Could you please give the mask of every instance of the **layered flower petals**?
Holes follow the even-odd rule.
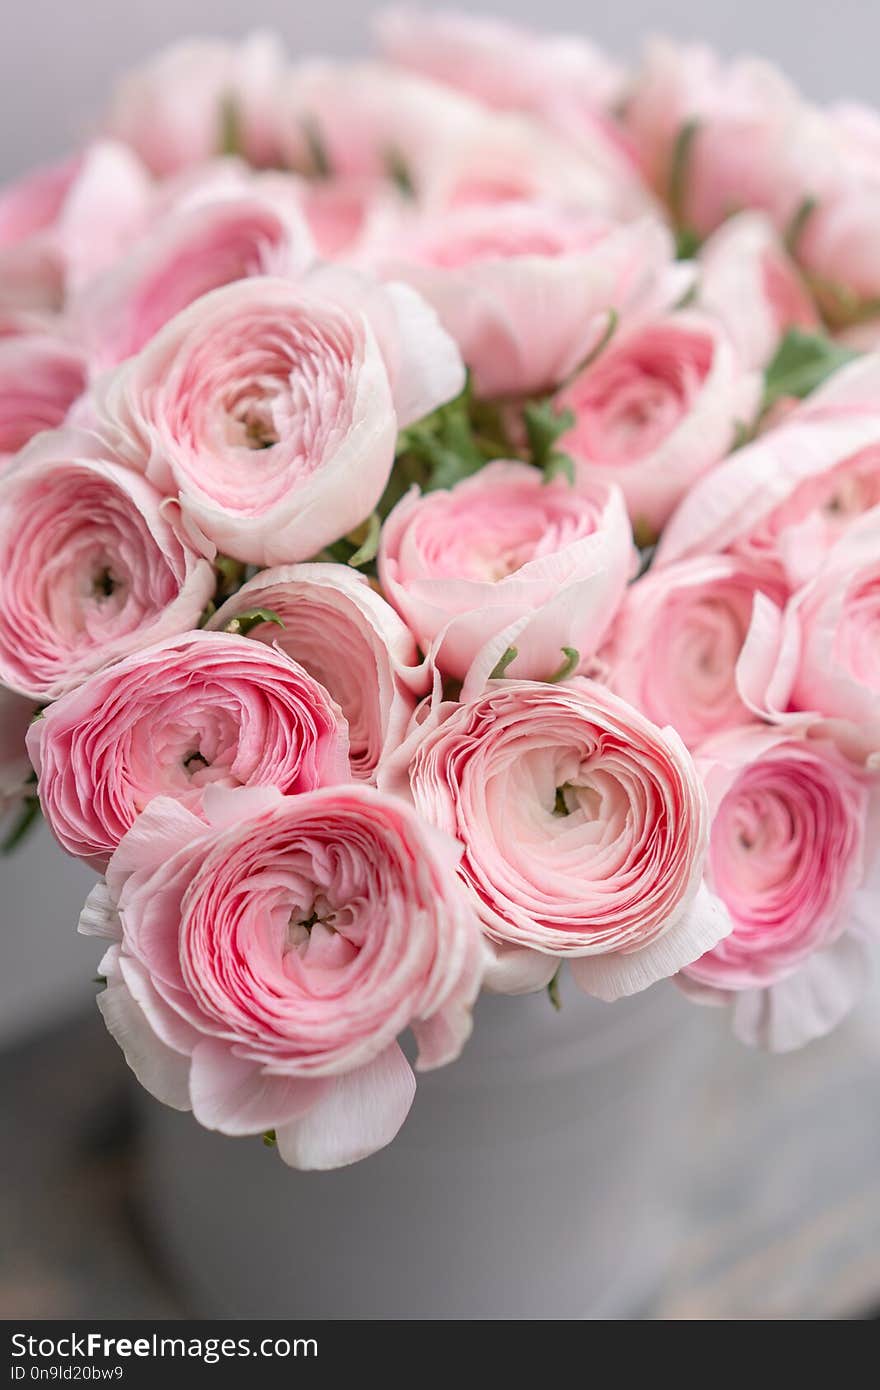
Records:
[[[395,611],[361,575],[342,565],[314,563],[265,570],[243,585],[212,617],[208,626],[218,630],[234,625],[238,615],[257,609],[268,610],[282,621],[262,621],[249,628],[249,638],[278,646],[319,680],[339,705],[348,723],[352,775],[359,780],[372,780],[382,758],[394,752],[402,740],[418,698],[426,693],[431,676],[419,657],[414,637]]]
[[[563,478],[547,485],[539,471],[523,463],[496,461],[449,490],[410,495],[398,504],[383,527],[379,557],[379,574],[387,596],[443,672],[461,681],[488,648],[495,654],[486,675],[507,647],[516,644],[516,656],[509,673],[533,679],[549,678],[565,661],[564,649],[574,649],[584,661],[595,652],[621,599],[636,562],[630,529],[619,491],[603,484],[573,488]]]
[[[694,765],[673,731],[661,731],[623,701],[597,684],[579,679],[563,686],[504,680],[491,683],[486,693],[466,704],[442,706],[414,735],[384,777],[389,788],[408,793],[423,816],[465,844],[459,872],[471,894],[487,933],[494,941],[577,962],[575,974],[583,988],[607,1000],[631,993],[679,970],[687,957],[694,959],[729,930],[725,914],[697,896],[708,835],[707,803]],[[513,989],[523,989],[526,971],[508,972]]]
[[[92,437],[67,427],[35,438],[3,480],[0,496],[0,678],[10,687],[37,700],[53,699],[80,684],[88,674],[150,643],[195,626],[215,587],[211,561],[194,549],[177,526],[175,516],[149,482],[121,464]]]
[[[197,632],[164,641],[113,665],[50,706],[31,728],[28,743],[44,814],[61,845],[70,852],[102,869],[121,838],[155,795],[172,796],[199,811],[206,786],[272,786],[290,794],[349,780],[348,734],[344,719],[322,686],[280,650],[230,634]]]
[[[172,319],[135,357],[111,374],[99,388],[97,406],[102,428],[135,467],[141,468],[164,491],[177,493],[186,512],[224,552],[249,563],[272,564],[305,559],[362,522],[380,498],[392,465],[398,427],[456,394],[464,383],[460,357],[428,308],[406,289],[385,291],[355,276],[325,271],[296,283],[271,277],[257,277],[213,291]]]
[[[108,951],[108,989],[121,990],[102,1006],[108,1023],[145,1085],[210,1126],[236,1135],[274,1128],[282,1157],[296,1167],[328,1168],[355,1161],[390,1142],[409,1110],[415,1081],[395,1038],[410,1025],[441,1033],[447,1044],[421,1054],[419,1066],[434,1066],[453,1059],[465,1042],[486,958],[477,921],[454,874],[455,843],[423,824],[403,802],[351,784],[284,798],[275,792],[213,788],[205,800],[209,826],[164,797],[155,799],[120,844],[107,869],[108,897],[118,911],[121,940]],[[168,854],[169,830],[177,846]],[[148,993],[135,982],[149,979]]]

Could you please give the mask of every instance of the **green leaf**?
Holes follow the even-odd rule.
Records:
[[[555,451],[555,442],[575,425],[575,416],[571,409],[559,409],[552,398],[548,397],[527,402],[523,408],[523,416],[532,464],[544,470]]]
[[[514,646],[508,647],[493,669],[490,674],[489,679],[499,679],[503,678],[507,669],[518,656],[518,649]]]
[[[799,241],[807,223],[818,205],[815,197],[807,196],[800,204],[793,215],[784,234],[784,243],[788,252],[792,256],[796,255]]]
[[[370,516],[365,524],[365,536],[359,547],[348,559],[348,565],[355,568],[359,568],[367,564],[375,558],[378,548],[382,523],[378,513],[374,511]]]
[[[93,979],[93,983],[96,985],[106,986],[107,982],[107,977],[102,975],[96,975]]]
[[[563,662],[554,674],[546,678],[547,682],[553,684],[563,682],[569,678],[577,668],[581,660],[579,650],[569,647],[561,648],[564,658]]]
[[[274,1147],[277,1143],[277,1137],[275,1129],[269,1129],[262,1134],[262,1142],[267,1147]]]
[[[675,234],[676,259],[681,260],[691,260],[698,254],[701,244],[701,239],[693,228],[685,226],[678,229]],[[693,295],[693,290],[688,292]]]
[[[559,989],[559,979],[561,966],[547,985],[547,991],[548,997],[553,1007],[557,1012],[561,1011],[562,1005]]]
[[[273,610],[263,607],[246,610],[231,618],[224,626],[223,631],[230,634],[246,636],[255,627],[264,623],[270,623],[284,627],[283,619]]]
[[[548,483],[561,476],[566,479],[569,485],[573,486],[575,481],[575,463],[569,455],[560,451],[553,451],[544,465],[543,474],[543,482]]]
[[[41,812],[40,802],[38,796],[29,796],[23,799],[21,808],[5,838],[0,843],[0,853],[5,855],[13,852],[24,840],[39,819]]]
[[[684,209],[689,167],[694,140],[699,130],[699,122],[692,119],[684,123],[679,131],[674,144],[670,162],[667,193],[667,199],[674,223],[682,229],[685,222]]]
[[[841,367],[856,359],[860,355],[825,336],[804,333],[799,330],[789,330],[765,372],[764,411],[785,397],[805,398]]]
[[[332,168],[328,153],[317,124],[311,119],[302,120],[301,127],[307,148],[309,160],[309,173],[318,178],[329,178],[332,174]]]
[[[236,156],[242,153],[243,145],[240,115],[238,105],[233,95],[229,94],[222,99],[220,109],[220,134],[218,144],[218,155],[223,156]]]
[[[400,151],[393,146],[386,152],[385,161],[389,177],[399,190],[405,197],[412,198],[416,197],[416,189],[408,167]]]

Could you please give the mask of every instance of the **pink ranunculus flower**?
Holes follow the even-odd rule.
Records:
[[[69,427],[39,435],[23,451],[0,485],[0,681],[36,700],[51,700],[76,687],[92,672],[152,642],[195,626],[215,587],[212,561],[197,552],[176,524],[173,511],[146,480],[114,459],[92,436]]]
[[[117,449],[164,492],[179,495],[183,509],[226,554],[263,566],[305,560],[362,522],[379,500],[391,471],[398,430],[462,390],[465,372],[456,348],[428,306],[406,286],[387,286],[332,268],[317,271],[295,283],[274,277],[256,277],[212,291],[178,314],[135,356],[96,386],[99,421]]]
[[[285,58],[279,41],[271,34],[256,31],[238,43],[219,39],[187,40],[168,47],[118,82],[104,125],[110,135],[132,147],[155,174],[166,176],[206,161],[223,152],[239,153],[257,166],[276,164],[279,153],[279,93]]]
[[[131,151],[110,141],[99,141],[90,146],[81,157],[32,173],[0,191],[0,310],[29,310],[53,312],[63,309],[68,290],[108,263],[118,254],[127,239],[143,227],[150,211],[151,189],[147,174]]]
[[[763,711],[775,706],[773,676],[778,667],[782,614],[789,590],[778,568],[733,555],[698,557],[649,572],[631,585],[601,656],[610,686],[660,726],[672,725],[689,747],[695,748],[707,738],[730,727],[754,721],[756,708]]]
[[[122,842],[108,865],[107,884],[94,891],[81,918],[81,931],[118,936],[100,965],[108,985],[98,1000],[104,1019],[139,1079],[159,1100],[192,1113],[201,1124],[233,1136],[274,1129],[282,1159],[301,1169],[332,1169],[368,1156],[392,1140],[409,1111],[416,1081],[396,1038],[411,1027],[419,1047],[418,1068],[425,1070],[453,1061],[468,1037],[485,958],[479,925],[454,874],[459,847],[420,820],[404,803],[363,786],[349,785],[284,797],[270,789],[208,789],[205,799],[208,827],[173,800],[156,798]]]
[[[35,711],[35,702],[0,685],[0,816],[6,815],[20,800],[26,791],[28,782],[32,775],[32,768],[26,747],[26,736]]]
[[[382,529],[378,563],[381,586],[425,651],[431,648],[434,661],[444,674],[462,681],[476,662],[487,677],[509,646],[518,651],[508,673],[529,679],[547,679],[565,662],[563,648],[575,649],[583,660],[595,653],[633,575],[636,559],[627,515],[619,489],[602,484],[573,487],[562,477],[548,484],[538,470],[522,462],[495,461],[451,489],[419,494],[416,488],[396,505]]]
[[[714,815],[707,867],[707,883],[729,912],[734,928],[724,940],[684,970],[678,982],[697,1001],[731,1005],[734,1032],[745,1042],[784,1052],[830,1031],[850,1009],[869,979],[876,911],[867,892],[866,823],[872,780],[840,755],[832,744],[820,739],[796,738],[758,725],[730,732],[705,746],[700,757]]]
[[[637,535],[654,536],[660,531],[681,498],[702,474],[726,455],[733,444],[738,427],[751,421],[760,400],[761,380],[757,372],[745,370],[721,326],[707,316],[686,310],[646,321],[621,334],[557,396],[558,407],[574,411],[575,423],[558,443],[575,460],[578,477],[617,482],[622,488]]]
[[[704,244],[699,259],[698,304],[721,321],[745,366],[763,369],[770,362],[785,334],[792,328],[815,332],[820,324],[817,309],[799,272],[769,219],[764,214],[747,212],[731,218]]]
[[[71,407],[83,393],[87,384],[87,365],[83,353],[76,344],[53,333],[36,331],[0,337],[0,468],[41,430],[54,429],[63,423]]]
[[[310,563],[260,571],[216,612],[207,626],[221,631],[244,612],[267,609],[281,619],[283,626],[267,620],[249,628],[249,638],[278,646],[323,684],[340,707],[348,723],[352,775],[359,780],[373,780],[381,760],[399,748],[419,697],[427,693],[431,675],[419,656],[413,636],[393,608],[362,575],[341,564]]]
[[[472,701],[437,706],[388,766],[379,784],[411,798],[422,817],[459,838],[465,847],[459,871],[497,953],[487,984],[502,992],[524,992],[547,983],[563,960],[568,960],[579,986],[606,1001],[640,991],[708,951],[730,929],[722,910],[699,891],[708,836],[707,801],[690,755],[672,729],[660,730],[626,702],[594,682],[578,678],[564,685],[498,679]]]
[[[569,95],[596,112],[611,108],[623,92],[623,71],[587,39],[572,35],[543,35],[502,19],[446,10],[426,14],[395,7],[380,11],[374,25],[383,55],[396,64],[464,92],[488,106],[502,110],[519,110],[546,117],[562,98]]]
[[[792,599],[786,618],[791,630],[786,636],[797,653],[790,698],[791,708],[850,722],[865,731],[880,729],[880,556],[880,505],[851,526],[843,538],[831,549],[815,578]]]
[[[70,186],[76,176],[79,160],[71,159],[59,164],[36,170],[0,189],[0,307],[4,310],[33,310],[54,311],[63,307],[63,275],[52,232]]]
[[[823,177],[833,156],[821,114],[808,106],[787,79],[772,64],[749,57],[726,63],[707,46],[654,39],[647,45],[643,63],[625,103],[624,123],[639,152],[645,174],[660,195],[671,200],[673,215],[686,227],[704,238],[733,213],[750,208],[767,212],[782,231],[802,204]]]
[[[292,191],[283,199],[271,186],[262,191],[257,183],[241,194],[191,199],[165,213],[135,245],[109,268],[86,283],[71,305],[71,317],[95,367],[112,367],[139,351],[169,319],[208,291],[254,275],[298,276],[315,258],[313,243]]]
[[[880,252],[875,231],[880,213],[880,113],[864,106],[843,104],[826,113],[834,151],[834,162],[822,184],[814,190],[814,204],[797,238],[796,255],[815,287],[817,295],[829,320],[839,328],[860,321],[866,313],[875,313],[880,293]]]
[[[375,61],[343,62],[325,59],[309,59],[290,68],[282,90],[284,165],[304,174],[345,181],[356,179],[375,184],[404,177],[414,193],[421,197],[425,178],[432,166],[472,130],[484,114],[476,103],[435,83]]]
[[[36,773],[42,809],[57,839],[67,851],[103,870],[120,840],[155,796],[171,796],[199,814],[207,786],[273,786],[288,795],[350,780],[347,727],[339,709],[321,684],[280,650],[229,633],[196,631],[160,642],[97,673],[49,707],[29,731],[27,746]]]
[[[490,111],[476,101],[426,78],[377,62],[308,61],[295,67],[286,81],[284,103],[285,163],[300,172],[330,174],[333,179],[404,182],[420,207],[436,212],[466,203],[547,198],[618,217],[648,210],[651,202],[631,161],[602,133],[578,146],[525,115]]]
[[[417,219],[413,226],[391,228],[391,245],[374,247],[371,258],[385,275],[408,282],[430,303],[459,346],[479,396],[490,397],[541,394],[559,385],[585,361],[607,330],[612,312],[623,319],[668,308],[687,287],[679,267],[674,268],[672,240],[668,230],[653,216],[622,226],[590,211],[544,202],[492,202],[462,207]]]
[[[785,413],[780,423],[699,478],[665,528],[654,565],[670,564],[687,556],[730,550],[748,556],[782,562],[792,587],[798,588],[813,575],[830,548],[862,514],[880,503],[880,354],[874,354],[843,367],[799,405]]]
[[[381,12],[375,26],[383,55],[397,65],[463,92],[494,110],[524,113],[564,136],[593,159],[604,159],[610,170],[617,164],[622,178],[626,178],[626,160],[620,159],[625,139],[618,123],[608,115],[624,96],[624,71],[587,39],[573,35],[544,35],[500,19],[455,12],[424,14],[396,8]]]

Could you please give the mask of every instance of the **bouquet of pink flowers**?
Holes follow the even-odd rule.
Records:
[[[365,62],[287,61],[273,38],[183,43],[120,82],[96,137],[65,163],[29,175],[0,192],[0,672],[4,723],[0,786],[13,844],[41,811],[61,845],[103,875],[83,908],[80,930],[107,938],[98,1006],[133,1071],[153,1095],[227,1135],[263,1134],[295,1168],[336,1168],[382,1148],[406,1119],[416,1081],[397,1038],[411,1029],[421,1069],[452,1063],[466,1042],[478,991],[557,993],[563,967],[586,993],[610,1002],[673,976],[687,998],[725,1006],[740,1039],[780,1051],[835,1027],[864,989],[876,927],[880,678],[880,113],[859,107],[814,108],[769,66],[658,40],[628,73],[579,38],[543,38],[491,21],[392,12],[379,19],[380,58]]]

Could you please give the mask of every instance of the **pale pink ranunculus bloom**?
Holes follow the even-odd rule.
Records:
[[[36,171],[0,190],[0,311],[58,312],[64,308],[68,292],[112,261],[131,237],[138,234],[149,218],[152,190],[147,173],[129,149],[111,141],[98,141],[89,146],[82,155],[59,165]]]
[[[340,707],[348,723],[352,775],[358,780],[373,780],[383,758],[396,751],[405,734],[418,697],[427,693],[431,675],[419,656],[414,637],[390,604],[374,589],[366,577],[341,564],[313,563],[263,570],[246,583],[211,617],[209,628],[221,630],[242,613],[265,608],[282,620],[281,625],[265,620],[249,628],[249,638],[278,646],[323,684]]]
[[[168,320],[208,291],[254,275],[274,275],[296,278],[316,259],[314,246],[292,190],[284,197],[272,185],[261,187],[256,179],[238,194],[190,197],[161,216],[127,253],[85,284],[70,304],[70,317],[95,369],[112,367],[139,351]]]
[[[109,862],[106,884],[93,891],[81,917],[81,931],[117,937],[99,966],[108,984],[97,1000],[106,1023],[140,1081],[160,1100],[231,1136],[275,1131],[280,1157],[297,1169],[331,1169],[365,1158],[391,1141],[410,1110],[416,1080],[396,1038],[411,1028],[419,1045],[418,1068],[424,1071],[454,1061],[467,1039],[486,956],[478,923],[454,874],[459,849],[399,800],[351,783],[288,797],[267,789],[209,789],[204,798],[208,827],[175,801],[158,797],[140,817]]]
[[[714,814],[706,878],[711,891],[724,903],[734,927],[729,935],[697,961],[685,968],[678,983],[699,1002],[731,1005],[733,1030],[743,1041],[775,1051],[788,1051],[832,1030],[852,1007],[870,980],[872,937],[876,938],[876,895],[872,900],[870,846],[866,841],[866,816],[877,782],[840,755],[833,743],[756,725],[731,732],[704,746],[700,761]]]
[[[425,13],[397,7],[382,9],[373,24],[382,54],[393,63],[464,92],[491,107],[503,110],[521,110],[541,117],[550,114],[561,99],[569,97],[597,112],[609,109],[622,94],[624,78],[621,68],[581,35],[544,35],[503,19],[450,10]]]
[[[168,795],[200,815],[206,787],[273,786],[287,795],[350,781],[347,725],[338,707],[318,681],[278,649],[227,633],[194,631],[139,651],[88,678],[81,686],[51,704],[30,729],[26,746],[38,777],[38,790],[44,815],[63,849],[103,870],[119,841],[154,797]]]
[[[4,816],[18,804],[28,788],[28,783],[32,775],[32,767],[26,748],[26,736],[35,712],[35,704],[33,700],[0,686],[0,816]]]
[[[195,626],[215,587],[213,565],[183,533],[174,511],[148,481],[116,460],[93,436],[67,426],[35,437],[4,476],[0,490],[0,681],[36,700],[51,700],[76,687],[92,672],[152,642]]]
[[[38,432],[61,426],[71,408],[84,392],[87,384],[87,366],[85,356],[75,342],[47,330],[0,336],[0,468],[7,466],[10,459]]]
[[[279,155],[279,92],[284,70],[284,53],[279,40],[270,33],[256,31],[237,43],[221,39],[188,39],[164,49],[141,66],[127,73],[117,84],[103,124],[108,134],[130,146],[156,175],[167,176],[206,161],[223,152],[231,133],[237,145],[236,151],[258,166],[276,163]]]
[[[781,418],[781,422],[699,478],[663,530],[654,565],[670,564],[687,556],[731,550],[737,553],[782,562],[793,588],[801,587],[814,573],[831,547],[863,513],[880,504],[880,354],[868,355],[838,370],[827,382]]]
[[[509,646],[518,651],[508,673],[528,679],[545,679],[565,662],[564,648],[575,649],[584,663],[598,649],[637,565],[631,530],[620,490],[603,483],[573,487],[562,477],[548,484],[539,471],[526,463],[498,460],[451,488],[420,494],[414,489],[395,506],[382,529],[377,566],[383,590],[442,673],[462,681],[476,662],[487,677]]]
[[[561,685],[500,679],[469,701],[436,705],[383,772],[379,785],[411,798],[422,817],[458,838],[465,847],[459,870],[497,954],[486,983],[500,992],[520,993],[546,985],[562,961],[569,961],[577,983],[586,992],[608,1001],[634,993],[672,974],[711,948],[730,929],[722,909],[699,890],[708,836],[707,800],[691,757],[673,729],[662,730],[604,686],[579,678]]]
[[[624,71],[588,39],[574,35],[545,35],[496,17],[474,16],[456,10],[425,14],[395,7],[381,12],[374,25],[383,56],[397,65],[465,93],[482,104],[496,110],[526,114],[570,140],[594,158],[602,151],[610,166],[624,146],[623,132],[609,114],[625,95]]]
[[[790,591],[778,567],[730,555],[694,557],[647,573],[630,586],[601,656],[609,686],[661,726],[672,725],[689,747],[695,748],[713,734],[754,720],[756,708],[762,712],[775,706],[773,677],[779,662],[782,614]]]
[[[398,430],[461,391],[465,372],[455,345],[438,323],[434,313],[408,286],[383,286],[352,273],[322,268],[295,282],[261,275],[210,292],[177,315],[137,354],[95,386],[100,425],[127,460],[166,493],[178,495],[184,510],[222,551],[242,561],[268,565],[305,560],[364,521],[379,500],[391,470]]]
[[[866,312],[875,312],[880,292],[880,259],[876,231],[880,210],[880,112],[866,106],[843,104],[831,109],[825,116],[835,158],[827,175],[814,190],[814,204],[797,239],[796,255],[815,285],[817,294],[831,322],[842,327],[860,320]]]
[[[702,474],[729,452],[739,427],[751,422],[760,400],[761,378],[757,372],[745,369],[722,327],[709,316],[688,310],[651,318],[624,331],[556,397],[559,408],[574,411],[575,423],[559,440],[559,447],[574,458],[578,478],[616,482],[622,488],[637,535],[647,538],[658,534],[683,496]]]
[[[745,212],[732,217],[707,240],[700,253],[697,301],[702,309],[720,319],[745,366],[763,369],[769,363],[786,333],[793,328],[814,332],[821,326],[817,308],[800,274],[771,221],[762,213]]]
[[[625,321],[670,307],[688,287],[688,272],[674,264],[670,231],[654,216],[620,225],[588,210],[547,202],[525,201],[467,205],[389,227],[387,244],[377,241],[367,254],[385,276],[411,284],[436,310],[441,321],[458,344],[480,397],[536,395],[558,386],[583,363],[607,331],[611,313]]]
[[[467,203],[549,198],[615,216],[630,216],[647,210],[652,202],[631,159],[603,132],[577,143],[523,114],[491,111],[469,97],[420,76],[383,63],[313,60],[294,66],[284,83],[284,163],[299,172],[329,175],[332,181],[404,182],[421,208],[433,211]]]
[[[880,720],[880,504],[856,521],[830,551],[813,579],[793,599],[785,618],[791,630],[786,636],[798,654],[789,696],[792,708],[850,722],[864,732],[873,729],[876,744]]]
[[[674,166],[683,133],[689,126],[694,130],[680,172],[679,206],[672,209],[683,225],[704,238],[733,213],[746,209],[765,211],[783,231],[804,200],[824,178],[833,154],[822,115],[810,107],[780,71],[761,59],[742,58],[727,63],[706,46],[656,38],[649,42],[625,103],[623,121],[639,153],[646,176],[663,198],[672,194]]]
[[[31,310],[54,311],[62,307],[64,294],[63,273],[53,235],[53,229],[79,165],[79,160],[74,158],[58,164],[38,169],[0,189],[0,307],[4,310]]]

